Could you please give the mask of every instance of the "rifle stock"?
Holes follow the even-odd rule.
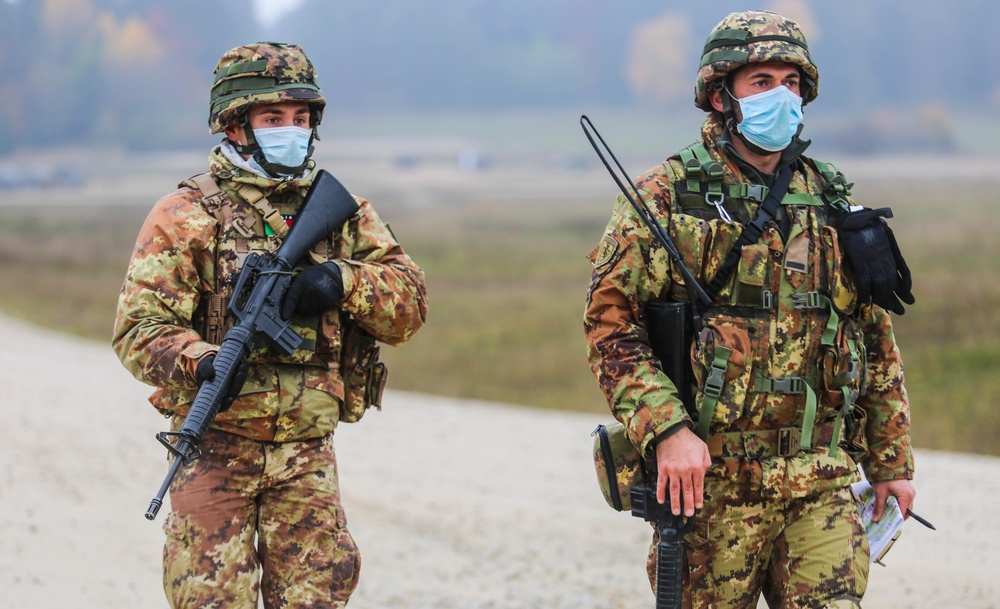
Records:
[[[215,357],[215,377],[201,384],[179,431],[157,433],[156,438],[175,457],[162,484],[144,516],[149,520],[155,519],[170,485],[180,466],[191,462],[200,455],[198,448],[231,388],[239,370],[260,338],[271,341],[284,352],[290,354],[302,343],[302,339],[280,315],[280,306],[289,287],[294,267],[314,245],[331,234],[359,210],[357,202],[335,177],[321,169],[316,175],[293,225],[275,254],[250,254],[240,272],[228,310],[238,321],[226,334]]]

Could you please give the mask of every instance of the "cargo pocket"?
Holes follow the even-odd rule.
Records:
[[[840,323],[832,344],[824,346],[820,377],[821,391],[819,409],[817,416],[818,420],[827,420],[834,416],[835,431],[830,447],[831,453],[836,456],[838,444],[843,446],[852,457],[862,454],[867,450],[864,446],[864,423],[862,419],[860,430],[856,425],[858,418],[863,419],[856,411],[857,399],[865,392],[867,358],[863,334],[855,322],[848,317]]]
[[[719,272],[726,259],[738,240],[742,230],[740,225],[717,220],[708,221],[711,233],[711,243],[705,258],[705,266],[701,275],[703,285],[709,285]],[[722,300],[727,300],[732,296],[735,280],[731,277],[727,277],[725,283],[720,289],[718,295]]]
[[[683,245],[680,251],[684,264],[695,278],[700,278],[704,281],[703,273],[705,264],[705,258],[712,241],[713,228],[710,222],[696,217],[684,214],[674,214],[671,218],[671,235],[674,241]],[[672,281],[679,285],[686,286],[686,282],[677,264],[670,263],[670,273]]]
[[[219,414],[216,420],[221,423],[271,416],[276,412],[278,407],[277,380],[272,368],[266,364],[258,366],[251,364],[248,376],[240,392],[239,396],[228,410]]]
[[[751,342],[746,328],[734,325],[709,323],[703,330],[693,352],[693,368],[698,391],[695,403],[698,413],[697,434],[705,439],[712,424],[721,427],[728,426],[742,416],[752,387]]]
[[[821,365],[822,369],[821,381],[822,385],[821,414],[838,408],[846,401],[853,403],[862,392],[864,386],[866,366],[866,351],[861,330],[850,318],[845,318],[839,326],[832,345],[825,346]]]
[[[822,226],[821,231],[821,236],[824,267],[827,277],[827,285],[834,309],[839,313],[847,315],[853,313],[857,305],[857,293],[854,280],[844,262],[840,248],[838,233],[832,226]]]
[[[738,266],[736,290],[734,304],[756,307],[770,307],[770,297],[765,295],[765,287],[767,283],[767,266],[770,250],[766,244],[751,244],[743,248]]]

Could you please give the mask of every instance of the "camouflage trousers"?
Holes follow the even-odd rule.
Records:
[[[179,470],[170,493],[172,511],[165,520],[164,588],[173,609],[257,609],[259,594],[266,609],[322,609],[343,607],[356,586],[360,567],[360,555],[348,530],[340,496],[332,435],[311,440],[285,443],[260,442],[211,429],[202,444],[203,456]]]
[[[793,500],[739,500],[740,489],[734,482],[706,479],[706,506],[697,514],[693,530],[684,536],[686,545],[683,602],[684,609],[709,608],[755,609],[762,592],[770,609],[813,609],[827,607],[858,607],[868,582],[869,552],[867,540],[850,488],[836,489]],[[647,572],[655,591],[656,547],[660,538],[655,531],[647,563]]]

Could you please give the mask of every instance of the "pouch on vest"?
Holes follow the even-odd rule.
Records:
[[[599,424],[592,434],[594,438],[593,454],[598,483],[607,503],[617,511],[631,511],[631,503],[630,492],[631,488],[645,484],[645,476],[641,456],[627,436],[624,426],[618,421],[608,426]]]
[[[359,421],[371,406],[381,411],[381,402],[387,376],[387,369],[379,359],[380,349],[375,338],[356,323],[347,312],[341,312],[341,334],[342,338],[340,370],[344,385],[344,399],[340,412],[339,421],[351,423]]]

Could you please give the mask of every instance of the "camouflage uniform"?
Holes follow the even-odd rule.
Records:
[[[688,412],[651,350],[644,317],[648,302],[689,299],[681,273],[624,197],[619,197],[600,245],[589,256],[594,268],[584,317],[591,367],[613,412],[643,456],[652,460],[656,442],[680,425],[696,426],[700,416],[709,420],[706,440],[713,461],[705,479],[705,504],[687,541],[684,607],[754,607],[762,590],[771,607],[856,606],[867,584],[868,545],[848,486],[857,480],[857,462],[871,481],[912,479],[913,469],[903,368],[888,312],[857,299],[853,278],[841,254],[833,219],[853,202],[842,176],[828,165],[800,155],[805,145],[787,149],[783,158],[795,172],[782,204],[787,221],[770,221],[759,240],[743,249],[737,268],[703,316],[704,329],[692,347],[694,405]],[[762,200],[761,175],[736,158],[720,113],[711,113],[703,124],[700,142],[635,180],[641,195],[676,244],[689,270],[702,286],[708,285]],[[736,222],[726,222],[704,196],[713,170],[723,207]],[[651,582],[655,582],[655,532],[648,565]],[[699,102],[707,98],[699,80]]]
[[[345,390],[339,371],[342,315],[349,315],[378,340],[394,345],[406,342],[423,323],[427,309],[424,277],[367,200],[355,197],[360,206],[357,213],[314,249],[302,264],[332,260],[342,271],[344,295],[339,307],[314,316],[293,316],[292,325],[306,340],[291,356],[265,345],[250,354],[248,378],[232,407],[218,415],[202,445],[203,456],[180,470],[171,491],[172,512],[165,522],[164,585],[173,607],[257,607],[258,585],[263,587],[265,607],[343,607],[356,584],[360,559],[341,508],[332,440]],[[276,181],[238,168],[217,147],[209,157],[210,174],[229,200],[225,213],[219,213],[220,199],[210,201],[189,181],[156,203],[141,230],[119,299],[113,345],[122,362],[140,380],[157,388],[149,400],[178,430],[198,389],[195,374],[198,360],[214,351],[231,322],[222,313],[244,260],[250,252],[276,252],[281,241],[244,196],[248,192],[261,192],[281,215],[293,217],[314,177],[312,160],[301,176]]]

